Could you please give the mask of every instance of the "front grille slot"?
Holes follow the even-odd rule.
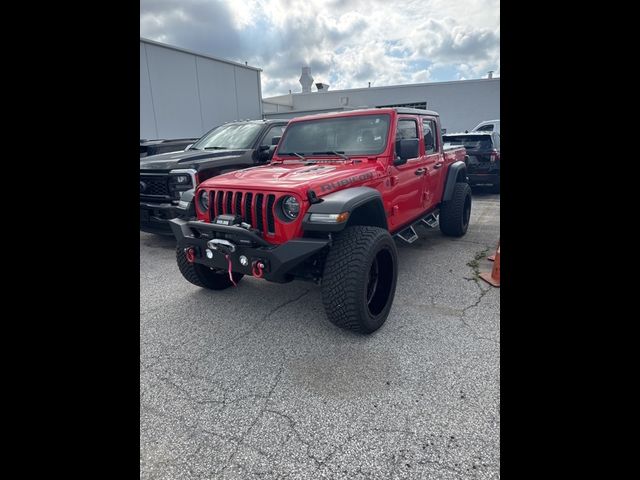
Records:
[[[222,191],[217,191],[217,195],[216,200],[217,207],[216,214],[217,216],[223,214],[223,198],[224,192]]]
[[[264,194],[258,193],[260,194],[256,194],[256,205],[255,209],[256,221],[256,228],[261,231],[264,231],[263,210],[263,204]]]
[[[267,203],[267,212],[266,210],[268,234],[269,233],[275,234],[275,223],[273,206],[275,201],[275,195],[269,193]]]
[[[232,200],[233,192],[226,192],[226,209],[224,213],[228,214],[232,214],[232,207],[233,203]]]
[[[215,208],[215,191],[210,191],[209,194],[209,216],[211,221],[216,217]]]
[[[235,214],[241,216],[241,218],[243,218],[242,211],[242,192],[236,192],[235,197]]]
[[[252,204],[253,194],[249,192],[245,194],[245,206],[244,210],[245,214],[244,219],[248,224],[252,225]]]

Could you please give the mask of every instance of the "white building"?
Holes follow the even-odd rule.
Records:
[[[225,122],[241,119],[262,119],[261,84],[261,69],[140,38],[140,139],[199,137],[208,130]]]
[[[483,120],[500,119],[500,78],[494,78],[363,88],[330,91],[328,84],[316,83],[320,90],[310,91],[309,84],[313,81],[308,68],[304,68],[301,78],[301,83],[307,92],[293,93],[263,99],[263,110],[264,118],[290,118],[317,113],[367,107],[401,106],[434,110],[440,114],[442,128],[449,132],[469,130]]]

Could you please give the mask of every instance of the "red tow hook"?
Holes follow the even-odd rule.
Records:
[[[186,257],[189,263],[194,263],[195,261],[195,250],[193,247],[189,247],[185,249],[185,251]]]
[[[252,264],[252,273],[254,277],[258,278],[262,278],[263,276],[263,269],[265,265],[260,261],[254,261]]]

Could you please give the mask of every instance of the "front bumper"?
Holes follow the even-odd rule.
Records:
[[[172,231],[168,221],[173,218],[180,217],[184,218],[185,210],[175,205],[168,203],[154,203],[140,202],[140,230],[145,232],[164,235],[172,235]]]
[[[183,249],[193,247],[195,251],[195,262],[218,270],[227,271],[229,266],[228,261],[223,252],[210,248],[208,242],[214,239],[226,240],[234,245],[235,251],[228,253],[232,272],[248,275],[253,275],[253,267],[256,262],[260,262],[264,265],[262,278],[273,282],[284,283],[293,279],[292,271],[302,263],[329,245],[330,239],[302,238],[297,238],[278,245],[270,244],[255,233],[240,227],[219,225],[200,221],[190,221],[176,218],[167,221],[177,240],[177,247]],[[243,266],[239,259],[242,254],[249,260],[248,266]],[[214,253],[211,259],[206,256],[207,249]]]

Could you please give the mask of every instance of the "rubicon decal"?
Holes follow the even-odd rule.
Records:
[[[321,191],[326,192],[348,185],[355,182],[361,182],[375,178],[373,174],[369,172],[358,176],[354,176],[334,182],[328,183],[321,186]]]

